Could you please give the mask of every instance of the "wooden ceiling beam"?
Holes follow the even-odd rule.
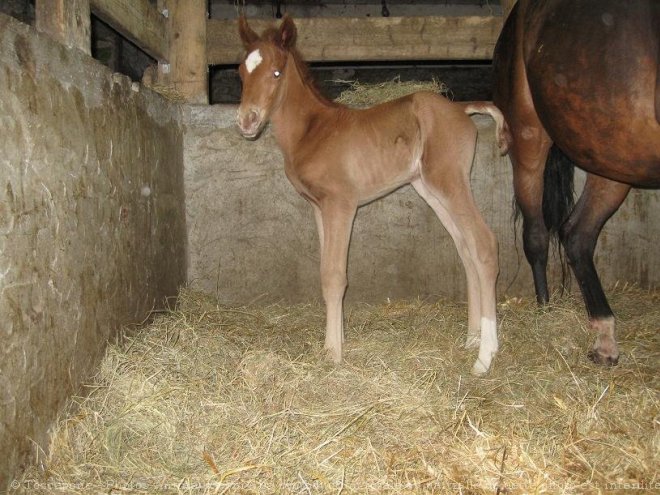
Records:
[[[491,58],[496,41],[502,27],[502,16],[427,16],[423,17],[352,18],[334,17],[299,18],[295,20],[298,30],[297,46],[306,61],[382,61],[425,60],[485,60]],[[244,55],[244,50],[238,35],[236,20],[214,20],[207,21],[207,53],[209,65],[238,64]],[[249,23],[255,31],[260,32],[273,22],[255,19]]]
[[[123,36],[138,46],[148,54],[158,60],[166,60],[168,56],[167,20],[161,13],[146,0],[90,0],[91,11]]]

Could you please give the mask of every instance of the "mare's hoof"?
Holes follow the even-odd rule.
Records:
[[[600,365],[610,366],[614,366],[618,364],[619,356],[605,355],[596,349],[593,349],[588,352],[588,358],[593,362]]]

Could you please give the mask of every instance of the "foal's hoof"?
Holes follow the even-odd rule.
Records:
[[[587,354],[588,358],[593,362],[600,365],[610,366],[614,366],[618,364],[619,356],[618,354],[614,355],[606,354],[601,351],[597,349],[592,349]]]
[[[488,371],[489,367],[486,366],[482,361],[478,359],[473,366],[472,371],[472,375],[477,376],[481,376],[485,375]]]
[[[342,360],[342,354],[341,350],[332,349],[326,347],[326,356],[328,360],[335,364],[341,364]]]

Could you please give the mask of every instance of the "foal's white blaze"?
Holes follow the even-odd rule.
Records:
[[[249,54],[245,61],[246,69],[249,73],[253,72],[253,71],[263,60],[259,50],[260,49],[256,49]]]
[[[473,373],[479,375],[487,372],[490,366],[492,359],[498,350],[497,331],[496,321],[482,316],[481,321],[481,338],[478,358],[473,367]]]

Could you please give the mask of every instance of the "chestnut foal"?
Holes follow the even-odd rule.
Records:
[[[320,240],[322,290],[327,312],[325,346],[333,362],[341,362],[343,337],[343,299],[347,285],[347,256],[353,221],[358,207],[383,196],[409,182],[435,212],[454,240],[467,275],[468,301],[468,326],[467,347],[479,347],[478,358],[472,370],[476,374],[486,373],[498,348],[495,286],[498,270],[497,241],[479,213],[472,196],[469,179],[475,148],[477,129],[467,113],[488,113],[497,121],[499,146],[505,148],[503,117],[497,108],[485,101],[459,105],[431,92],[420,92],[364,110],[351,109],[323,98],[310,81],[306,67],[295,48],[296,28],[291,18],[285,16],[279,29],[270,28],[260,36],[251,29],[243,16],[239,21],[239,32],[248,54],[239,69],[243,85],[241,102],[237,116],[238,126],[243,136],[252,140],[258,136],[268,121],[273,122],[273,132],[284,157],[286,175],[294,187],[313,206]]]

